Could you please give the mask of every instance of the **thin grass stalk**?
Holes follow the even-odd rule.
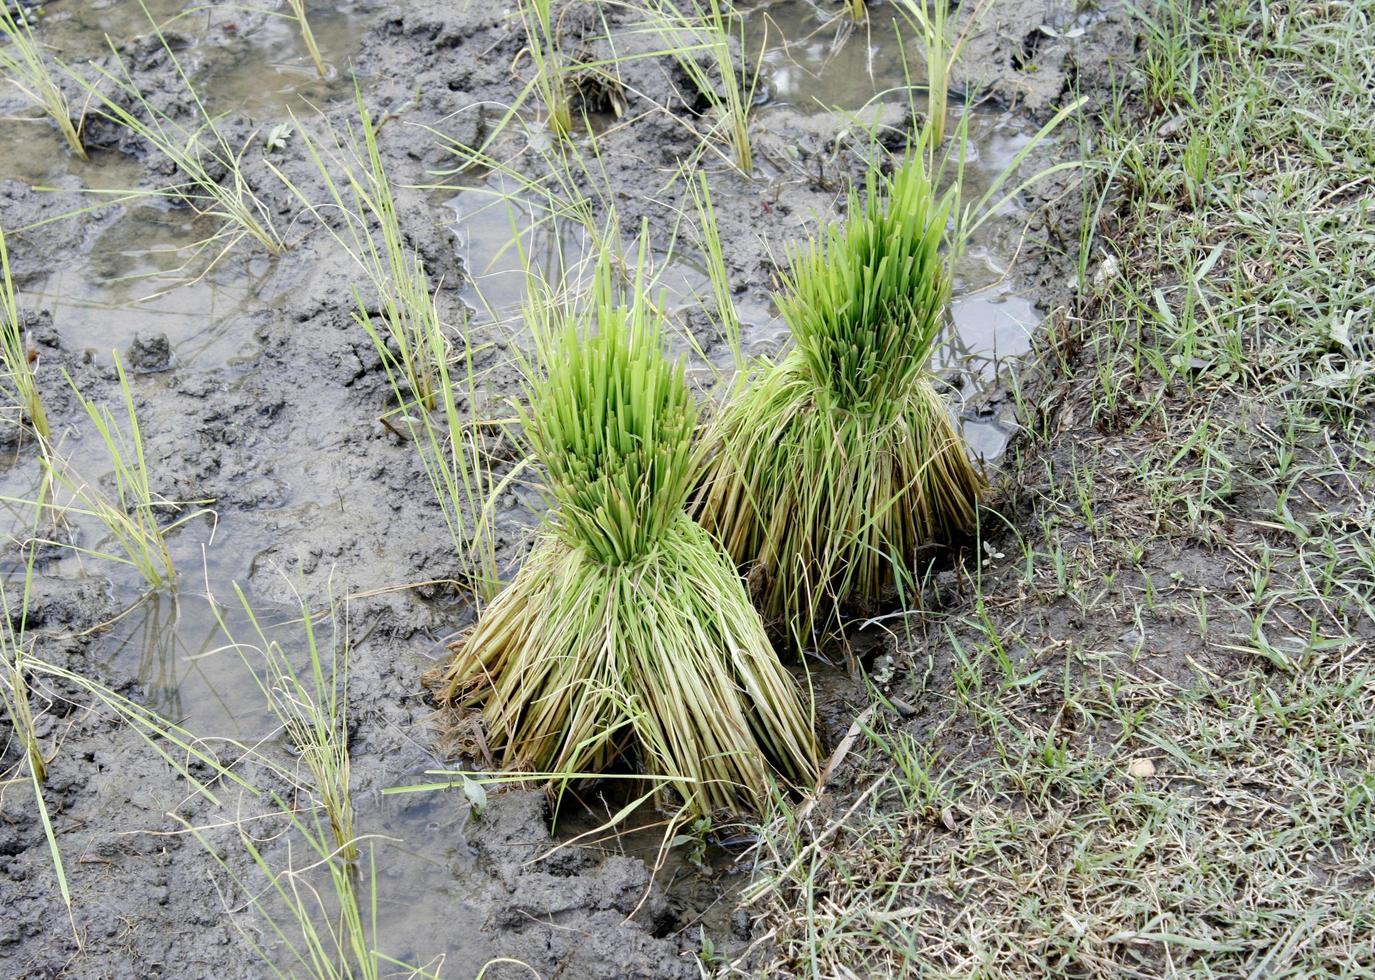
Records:
[[[11,389],[19,410],[43,443],[50,439],[50,427],[38,385],[35,370],[24,340],[3,228],[0,228],[0,366],[3,370],[6,385]]]
[[[48,772],[42,746],[36,734],[28,662],[27,617],[30,599],[35,551],[30,543],[25,564],[25,575],[17,616],[13,615],[7,591],[0,587],[0,666],[0,702],[5,708],[14,737],[22,747],[29,781],[34,795],[35,807],[39,815],[58,887],[74,935],[80,940],[74,917],[74,908],[61,849],[46,801],[43,788]]]
[[[287,0],[290,9],[299,26],[300,34],[320,78],[326,78],[329,73],[323,60],[314,36],[305,7],[305,0]]]
[[[792,681],[783,670],[729,560],[683,510],[701,463],[693,442],[696,414],[683,372],[663,359],[659,313],[645,292],[643,243],[635,285],[627,298],[614,287],[609,256],[600,260],[590,301],[582,308],[539,294],[526,310],[538,356],[521,421],[530,450],[543,466],[551,510],[523,567],[459,645],[441,683],[441,695],[466,711],[503,769],[551,773],[556,790],[633,752],[646,775],[675,790],[687,812],[700,815],[758,807],[776,781],[805,784],[815,776],[816,744]]]
[[[779,363],[762,362],[752,383],[738,388],[709,428],[708,443],[714,452],[697,498],[698,518],[757,585],[764,615],[790,630],[798,647],[838,630],[846,606],[871,603],[903,580],[923,547],[953,540],[973,525],[983,479],[969,459],[957,427],[928,377],[928,363],[943,326],[950,294],[950,275],[940,248],[955,194],[938,199],[917,149],[889,180],[870,173],[864,202],[851,190],[847,223],[832,225],[823,236],[794,251],[778,304],[796,345]]]
[[[17,616],[12,614],[8,592],[0,588],[0,612],[4,613],[0,626],[0,659],[3,663],[4,675],[0,680],[0,695],[17,742],[22,746],[35,782],[39,785],[47,780],[47,765],[36,731],[25,662],[27,651],[27,620],[31,591],[35,551],[31,544],[26,549],[25,574]]]
[[[959,33],[952,40],[949,21],[950,0],[898,0],[900,8],[919,29],[927,71],[928,105],[929,128],[931,132],[930,149],[932,153],[943,143],[947,127],[950,78],[968,40],[973,27],[981,18],[991,0],[980,0],[966,19]]]
[[[0,69],[18,89],[53,120],[73,153],[82,160],[87,160],[87,154],[81,139],[78,124],[73,123],[67,98],[54,77],[54,71],[69,71],[56,58],[51,68],[44,55],[25,15],[16,16],[8,4],[0,4]]]
[[[480,423],[465,421],[458,407],[456,385],[452,382],[447,360],[439,358],[438,423],[430,412],[404,418],[443,516],[454,547],[467,569],[468,584],[481,605],[495,597],[501,586],[501,572],[497,557],[493,507],[508,483],[520,474],[520,466],[501,480],[496,479],[487,460],[486,444]],[[470,351],[465,351],[467,402],[471,409],[479,403]]]

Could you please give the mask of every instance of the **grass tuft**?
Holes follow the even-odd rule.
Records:
[[[572,117],[569,80],[563,57],[558,45],[557,32],[553,18],[551,0],[520,0],[518,6],[528,40],[527,51],[535,69],[535,76],[531,83],[545,104],[548,128],[559,137],[567,138],[572,132]]]
[[[73,122],[69,105],[40,46],[24,13],[16,15],[8,4],[0,4],[0,69],[18,89],[53,120],[73,153],[83,161],[88,157],[80,136],[78,124]],[[65,66],[56,63],[58,70],[65,70]]]
[[[150,590],[175,586],[176,571],[166,534],[208,512],[204,507],[190,510],[165,525],[159,518],[160,513],[183,508],[183,503],[167,500],[153,490],[132,393],[122,362],[116,353],[114,359],[125,417],[122,424],[111,409],[84,396],[69,377],[69,382],[112,466],[113,493],[107,492],[58,456],[46,443],[42,463],[50,481],[69,490],[73,501],[63,505],[42,500],[36,502],[1,498],[51,512],[56,519],[73,515],[96,520],[107,532],[115,550],[102,550],[66,544],[78,553],[129,565],[138,571]],[[64,547],[63,542],[48,540],[43,542]]]
[[[214,234],[196,246],[192,257],[217,247],[202,276],[239,241],[246,237],[255,240],[270,255],[280,255],[287,246],[273,225],[270,208],[257,194],[244,174],[243,157],[253,142],[252,136],[237,149],[230,145],[201,98],[165,36],[149,14],[154,32],[197,110],[195,126],[182,124],[154,105],[140,89],[111,41],[112,60],[116,71],[94,65],[105,85],[72,75],[89,94],[93,112],[134,133],[175,166],[180,178],[170,187],[147,193],[183,201],[202,215],[222,222]],[[139,192],[119,191],[121,196]]]
[[[816,744],[795,685],[773,654],[761,621],[728,559],[684,510],[699,468],[693,438],[698,417],[681,366],[664,359],[660,318],[639,280],[628,298],[613,286],[609,260],[602,258],[588,309],[572,308],[545,297],[532,303],[528,316],[538,341],[539,373],[531,382],[523,422],[530,449],[544,469],[551,510],[535,546],[515,579],[458,645],[445,678],[445,696],[473,713],[500,768],[552,773],[560,790],[577,775],[601,772],[632,751],[646,774],[677,794],[690,814],[758,808],[778,780],[801,783],[815,778]]]
[[[789,625],[803,644],[817,627],[837,626],[835,615],[844,604],[874,599],[904,578],[921,547],[952,539],[972,526],[983,478],[971,463],[949,410],[928,379],[928,363],[944,322],[951,286],[941,247],[952,198],[938,199],[918,156],[913,154],[888,180],[870,174],[865,203],[851,190],[848,221],[794,252],[778,303],[796,344],[778,364],[763,363],[752,382],[737,389],[712,425],[707,439],[714,453],[702,483],[697,515],[737,562],[761,581],[761,603],[766,616]]]
[[[651,0],[643,5],[630,4],[643,18],[644,30],[660,38],[664,46],[663,51],[672,57],[695,91],[707,103],[710,128],[703,139],[702,148],[710,147],[715,142],[725,142],[732,153],[722,156],[747,178],[753,173],[753,154],[749,128],[749,115],[758,81],[758,61],[752,66],[746,61],[737,66],[734,48],[737,43],[743,56],[745,49],[744,21],[741,15],[720,0],[693,0],[689,3],[673,3],[668,0]]]
[[[46,442],[50,437],[50,429],[42,398],[39,391],[34,367],[24,340],[3,228],[0,228],[0,363],[7,396],[13,399],[22,421],[26,420],[40,439]]]

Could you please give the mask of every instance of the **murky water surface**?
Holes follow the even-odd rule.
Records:
[[[229,381],[256,350],[255,325],[263,310],[279,310],[290,298],[263,294],[264,259],[228,262],[190,283],[178,265],[207,230],[184,213],[146,200],[119,205],[120,215],[22,297],[27,306],[49,308],[65,345],[105,358],[140,334],[163,333],[173,346],[175,372],[219,372]],[[264,511],[234,513],[217,524],[199,519],[173,534],[176,559],[188,572],[179,596],[156,596],[135,607],[101,635],[93,654],[116,674],[136,676],[148,705],[195,731],[252,741],[274,726],[250,670],[226,642],[205,596],[207,588],[230,604],[232,582],[247,582],[258,555],[297,522],[311,521],[311,500],[291,493]],[[902,61],[891,29],[876,22],[858,27],[824,17],[811,2],[750,4],[750,44],[766,43],[760,126],[781,105],[797,110],[858,109],[873,99],[907,102],[906,77],[921,77],[921,64]],[[437,935],[453,937],[482,925],[451,920],[473,883],[462,832],[468,812],[448,795],[360,798],[359,827],[400,843],[380,843],[379,915],[394,955],[427,958]],[[196,80],[216,106],[239,105],[268,121],[341,93],[337,68],[349,62],[362,16],[350,3],[333,10],[316,5],[315,35],[336,71],[334,79],[317,79],[289,21],[273,18],[249,33],[202,13],[180,18],[172,26],[194,37],[209,24],[209,53]],[[1039,319],[1030,300],[1013,289],[1006,274],[1013,236],[995,220],[959,263],[951,330],[938,354],[941,372],[958,376],[966,395],[993,383],[1008,360],[1026,352]],[[527,287],[521,252],[551,277],[587,251],[587,239],[572,227],[546,224],[511,248],[513,226],[529,227],[536,212],[513,213],[492,198],[512,188],[494,179],[448,199],[471,280],[464,295],[476,315],[514,320]],[[95,191],[129,186],[138,168],[111,159],[84,165],[34,147],[41,141],[21,140],[0,148],[0,171],[39,186],[70,174]],[[88,56],[103,47],[105,35],[129,37],[145,29],[136,3],[61,4],[51,22],[52,38],[69,57]],[[1031,133],[996,112],[976,110],[971,126],[972,150],[966,193],[979,194],[1027,143]],[[765,291],[739,296],[747,354],[777,354],[787,337]],[[684,308],[711,296],[705,269],[697,256],[683,253],[659,261],[671,308]],[[32,499],[40,477],[31,461],[0,460],[0,495]],[[995,458],[1010,432],[997,420],[965,420],[965,429],[976,451]],[[108,575],[103,563],[68,556],[47,565],[44,573],[67,577]],[[264,621],[285,623],[282,636],[295,645],[295,611],[257,600]],[[6,504],[0,510],[7,534],[28,534],[23,507]],[[93,438],[63,445],[86,467],[100,466]],[[138,599],[138,583],[117,574],[113,587],[122,607]],[[99,530],[76,520],[76,532],[87,546],[99,546]],[[160,18],[172,17],[182,4],[160,0],[149,7]],[[167,382],[163,376],[134,378],[144,390]],[[289,477],[309,487],[303,462]],[[230,615],[231,625],[247,636],[243,617]]]

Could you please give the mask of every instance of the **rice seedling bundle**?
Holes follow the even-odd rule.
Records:
[[[873,599],[905,580],[920,547],[954,538],[972,526],[983,478],[969,459],[959,431],[929,377],[929,362],[946,313],[952,284],[940,246],[954,197],[939,197],[915,152],[888,178],[869,175],[864,203],[852,187],[847,220],[792,252],[778,303],[796,346],[777,363],[764,363],[748,384],[738,387],[712,424],[708,441],[713,451],[697,499],[698,518],[760,586],[759,600],[766,617],[786,623],[799,643],[838,626],[841,608]]]
[[[664,359],[659,321],[640,283],[627,298],[612,286],[609,261],[601,262],[590,309],[581,312],[546,302],[531,310],[542,370],[530,386],[522,422],[531,451],[544,468],[551,511],[524,566],[455,649],[442,694],[478,719],[487,745],[500,768],[547,773],[560,791],[574,778],[606,770],[629,752],[647,776],[697,814],[757,808],[775,782],[807,782],[816,776],[816,743],[797,689],[772,650],[762,622],[729,558],[686,512],[686,501],[700,471],[700,454],[692,441],[698,418],[682,369]]]

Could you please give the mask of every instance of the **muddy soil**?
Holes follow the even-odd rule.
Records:
[[[696,975],[703,934],[726,951],[745,938],[731,895],[748,871],[730,860],[743,835],[723,832],[705,871],[675,855],[651,882],[643,839],[549,851],[548,805],[537,791],[494,792],[480,813],[459,792],[381,796],[453,761],[439,750],[418,680],[469,614],[452,545],[415,453],[379,422],[389,390],[376,353],[353,317],[357,267],[269,171],[269,162],[317,201],[325,195],[298,133],[342,129],[353,115],[352,77],[375,115],[406,232],[426,262],[449,328],[480,346],[495,405],[517,390],[502,351],[520,342],[507,211],[488,207],[491,175],[434,176],[453,165],[440,136],[471,145],[485,138],[529,79],[520,22],[501,5],[430,0],[309,5],[331,78],[317,80],[283,11],[158,1],[148,7],[232,145],[245,147],[246,172],[292,247],[275,260],[243,240],[210,269],[180,264],[216,225],[165,198],[102,193],[164,187],[176,174],[142,139],[94,118],[87,122],[90,163],[74,160],[10,87],[0,89],[0,215],[49,413],[63,453],[87,479],[106,480],[108,466],[63,375],[96,401],[117,401],[113,351],[129,365],[155,489],[172,500],[214,502],[171,537],[181,586],[149,598],[128,570],[56,546],[41,550],[29,620],[42,658],[98,679],[208,739],[258,740],[274,730],[248,665],[225,646],[209,602],[228,603],[237,582],[287,646],[300,645],[294,598],[348,600],[352,777],[359,832],[375,836],[379,944],[388,955],[451,976],[487,976],[656,977]],[[224,788],[219,808],[193,795],[141,740],[77,689],[51,685],[38,692],[52,775],[45,788],[73,891],[74,921],[68,921],[27,782],[0,783],[0,975],[94,977],[255,977],[269,974],[250,941],[282,963],[283,945],[246,904],[249,897],[181,826],[256,817],[265,803]],[[895,147],[911,129],[889,6],[879,1],[858,29],[832,18],[836,5],[783,0],[746,4],[749,45],[766,44],[754,123],[758,173],[746,180],[713,156],[704,157],[750,353],[774,352],[786,336],[767,295],[783,246],[836,214],[844,185],[868,165],[856,127],[877,117]],[[1037,210],[1065,186],[1053,182],[1012,202],[963,259],[943,368],[973,446],[993,464],[1013,430],[1003,378],[1064,282],[1073,232]],[[1113,16],[998,0],[975,31],[954,83],[972,114],[971,190],[987,185],[1083,76],[1102,77],[1124,34]],[[625,116],[596,115],[605,180],[628,242],[646,222],[667,271],[674,312],[718,367],[727,355],[697,297],[709,295],[691,234],[677,233],[685,201],[674,171],[697,147],[697,102],[670,61],[652,58],[624,68]],[[196,105],[136,2],[51,0],[38,34],[86,78],[115,65],[106,36],[141,91],[164,112],[191,123]],[[566,50],[596,49],[603,20],[619,31],[631,16],[615,6],[573,2],[559,19]],[[501,559],[516,563],[541,506],[536,492],[518,486],[500,500]],[[41,480],[33,446],[4,434],[0,496],[33,499]],[[865,695],[838,671],[825,682],[819,714],[828,739],[842,734]],[[495,146],[512,167],[538,175],[541,131],[533,108]],[[206,833],[230,870],[259,884],[234,828]],[[281,825],[253,827],[276,867],[302,866]],[[8,502],[0,512],[12,541],[30,535],[32,512]],[[557,234],[533,237],[537,262],[580,243]],[[11,542],[2,563],[12,599],[24,573]],[[76,520],[71,543],[99,549],[99,531]],[[1074,138],[1059,137],[1037,162],[1069,154]],[[269,152],[262,137],[281,124],[294,134]],[[249,766],[244,777],[267,790],[288,791]],[[15,745],[4,745],[3,771],[18,771]]]

